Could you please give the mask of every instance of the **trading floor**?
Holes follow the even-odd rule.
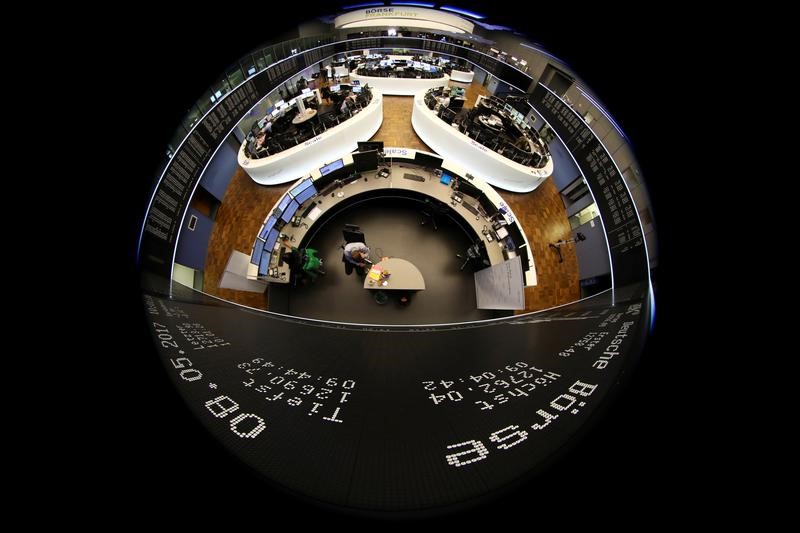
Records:
[[[314,293],[340,290],[338,277],[345,276],[336,249],[341,244],[340,223],[335,221],[317,236],[316,247],[326,261],[328,271],[335,271],[335,276],[328,276],[317,281],[312,289],[306,287],[269,290],[262,294],[220,288],[219,284],[227,261],[234,250],[248,252],[267,211],[287,189],[287,185],[265,186],[257,184],[239,167],[229,185],[217,214],[209,243],[202,291],[227,300],[258,309],[283,310],[289,305],[289,314],[330,320],[377,323],[440,323],[497,317],[492,311],[479,310],[474,307],[474,285],[471,273],[458,271],[460,263],[454,252],[466,247],[468,241],[447,248],[437,260],[452,260],[454,271],[462,275],[457,278],[471,296],[469,304],[452,294],[449,303],[445,294],[438,299],[430,289],[419,294],[407,308],[397,310],[393,305],[362,307],[354,304],[320,305],[312,301]],[[564,250],[562,263],[549,247],[549,243],[570,237],[570,228],[563,203],[552,180],[548,180],[531,193],[514,193],[496,190],[516,215],[529,241],[535,258],[538,284],[525,289],[525,308],[523,312],[545,309],[577,300],[580,296],[578,263],[573,249]],[[417,136],[411,124],[413,96],[383,96],[384,121],[372,140],[382,140],[386,146],[399,146],[431,151]],[[450,83],[466,89],[466,107],[473,106],[478,96],[488,93],[480,83],[462,84]],[[418,220],[419,215],[410,208],[405,216]],[[332,242],[322,242],[322,234],[330,234]],[[378,245],[390,256],[390,246]],[[202,211],[201,201],[196,200],[193,206]],[[274,307],[269,304],[270,294],[276,299]],[[372,244],[373,236],[367,233],[368,244]],[[372,212],[372,207],[358,216]],[[346,222],[358,223],[355,219]]]

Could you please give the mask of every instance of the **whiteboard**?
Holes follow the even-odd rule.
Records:
[[[525,309],[524,280],[521,262],[521,258],[517,256],[504,262],[479,271],[474,273],[476,290],[477,308],[482,309],[495,309],[516,310]]]

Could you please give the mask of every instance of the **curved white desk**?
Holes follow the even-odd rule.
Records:
[[[371,88],[375,87],[382,93],[388,95],[414,95],[421,91],[425,91],[435,87],[445,86],[449,83],[450,77],[446,74],[440,78],[433,78],[429,79],[419,78],[396,78],[364,76],[357,75],[354,70],[350,75],[350,80],[360,80],[362,86],[368,84]]]
[[[471,83],[474,78],[474,71],[461,71],[454,69],[451,70],[450,79],[456,82]]]
[[[446,160],[458,161],[473,175],[482,179],[494,186],[514,192],[530,192],[540,185],[543,181],[553,173],[553,162],[551,156],[544,168],[534,168],[517,163],[506,158],[470,138],[440,118],[424,104],[424,96],[427,90],[422,90],[415,95],[412,113],[412,125],[415,131],[424,142]]]
[[[262,185],[272,185],[296,181],[298,176],[305,175],[329,162],[340,158],[342,153],[348,153],[357,148],[357,141],[365,141],[372,137],[382,124],[383,116],[383,101],[381,92],[373,88],[372,93],[373,97],[369,105],[353,116],[340,124],[305,142],[273,155],[259,159],[251,159],[246,156],[244,143],[240,148],[238,156],[238,163],[253,180]]]

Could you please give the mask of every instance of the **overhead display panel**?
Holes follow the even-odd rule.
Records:
[[[412,6],[403,6],[370,7],[349,12],[335,18],[334,24],[337,29],[344,29],[375,26],[406,26],[440,30],[456,33],[472,33],[474,29],[473,23],[456,15],[435,10]]]

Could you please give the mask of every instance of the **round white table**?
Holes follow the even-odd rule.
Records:
[[[317,115],[317,110],[309,108],[305,110],[305,113],[300,113],[292,119],[292,124],[297,125],[303,123]]]
[[[373,266],[365,278],[364,283],[364,289],[397,290],[425,290],[425,282],[418,268],[407,260],[398,258],[386,258]],[[375,267],[379,267],[380,271],[388,271],[390,275],[386,278],[375,280],[371,277],[370,273],[377,270]]]

